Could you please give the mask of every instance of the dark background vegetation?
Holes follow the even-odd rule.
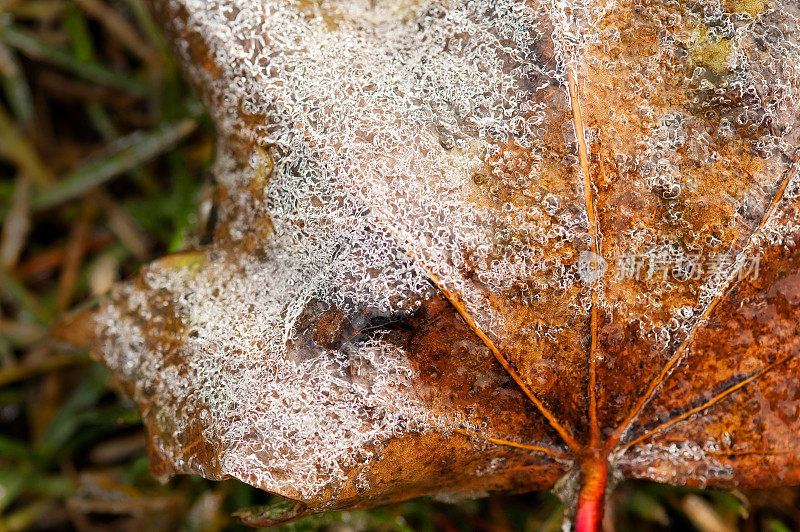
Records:
[[[114,280],[126,277],[148,260],[195,243],[205,229],[198,205],[209,198],[209,169],[213,154],[213,128],[181,76],[167,44],[139,0],[0,0],[0,333],[0,532],[25,530],[206,531],[238,529],[230,513],[242,507],[279,502],[277,498],[235,481],[216,483],[193,477],[181,477],[161,486],[149,476],[145,454],[145,437],[139,414],[130,401],[115,390],[107,372],[84,352],[71,351],[47,339],[47,330],[61,314],[94,301]],[[620,530],[799,530],[798,489],[743,493],[685,489],[631,481],[615,490],[610,518]],[[525,531],[560,530],[563,508],[551,493],[534,493],[454,503],[424,500],[363,512],[346,512],[308,518],[283,528],[287,530],[444,530]]]

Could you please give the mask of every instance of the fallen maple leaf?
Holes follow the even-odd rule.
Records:
[[[800,482],[800,271],[800,37],[798,4],[792,0],[559,0],[379,1],[255,0],[153,0],[155,13],[170,31],[186,68],[219,126],[217,220],[212,246],[163,259],[120,287],[94,317],[94,349],[140,406],[149,432],[151,465],[156,476],[193,473],[214,479],[233,477],[293,500],[281,508],[244,516],[252,524],[273,524],[318,511],[371,506],[438,492],[470,497],[494,490],[516,491],[560,487],[577,506],[576,529],[594,530],[600,523],[608,479],[645,478],[678,485],[770,487]]]

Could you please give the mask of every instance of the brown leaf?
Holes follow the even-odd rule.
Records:
[[[174,36],[177,50],[217,122],[220,138],[216,167],[218,218],[213,246],[156,261],[117,290],[96,316],[95,350],[139,404],[149,431],[152,470],[160,476],[191,472],[215,479],[234,477],[293,500],[285,508],[246,516],[254,524],[269,524],[331,509],[366,507],[440,492],[459,496],[548,488],[564,477],[561,491],[578,497],[577,529],[599,527],[607,477],[637,477],[678,484],[766,487],[800,482],[796,435],[800,427],[800,179],[797,160],[800,137],[800,10],[790,0],[662,2],[640,0],[415,2],[327,2],[263,0],[153,0],[156,14]]]

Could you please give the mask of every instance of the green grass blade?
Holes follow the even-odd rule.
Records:
[[[148,84],[94,62],[85,62],[65,51],[48,44],[27,32],[14,27],[10,26],[0,30],[0,40],[24,53],[31,58],[49,63],[59,67],[87,81],[119,89],[135,96],[146,96],[150,89]]]
[[[65,176],[55,184],[35,195],[32,200],[32,209],[37,212],[81,196],[87,191],[123,173],[134,169],[162,153],[169,150],[195,130],[197,123],[194,119],[185,119],[176,123],[166,124],[146,134],[135,133],[121,139],[116,150],[105,157],[88,163]]]

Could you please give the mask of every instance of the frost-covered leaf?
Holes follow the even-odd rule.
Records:
[[[797,161],[800,142],[800,9],[794,0],[701,0],[690,2],[635,0],[152,0],[154,11],[174,37],[176,47],[219,127],[217,217],[213,245],[150,264],[137,278],[119,286],[96,318],[95,350],[139,404],[150,433],[151,464],[158,476],[193,472],[211,478],[234,477],[297,502],[254,519],[266,523],[328,509],[369,506],[436,492],[468,497],[495,490],[518,491],[551,487],[560,477],[582,481],[578,527],[595,521],[607,474],[697,485],[770,486],[800,482],[800,360],[800,178]]]

